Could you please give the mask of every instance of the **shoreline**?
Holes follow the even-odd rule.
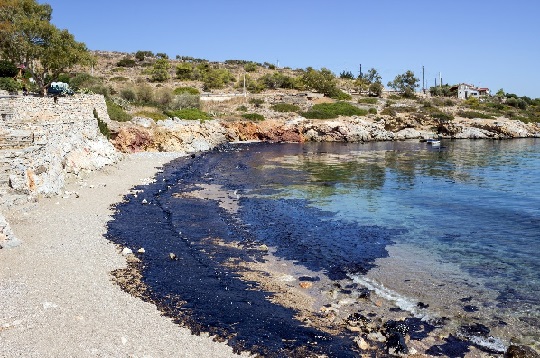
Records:
[[[137,356],[168,357],[176,356],[191,357],[209,356],[216,357],[238,357],[228,345],[216,342],[209,335],[194,336],[187,328],[179,326],[161,314],[156,307],[124,292],[113,281],[111,272],[126,267],[126,258],[120,254],[118,248],[104,237],[107,222],[112,218],[112,205],[120,201],[134,186],[147,183],[159,171],[158,167],[182,155],[178,153],[142,153],[127,156],[119,163],[69,181],[63,196],[41,199],[37,202],[11,208],[6,214],[13,231],[23,244],[14,249],[2,250],[0,264],[0,293],[5,307],[0,312],[0,357],[112,356],[117,357]]]

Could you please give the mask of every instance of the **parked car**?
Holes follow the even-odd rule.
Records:
[[[68,84],[63,82],[52,82],[50,86],[48,87],[47,91],[48,95],[55,96],[60,96],[73,95],[74,91],[70,88]]]

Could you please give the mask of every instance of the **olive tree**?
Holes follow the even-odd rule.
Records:
[[[49,85],[63,72],[78,64],[82,65],[91,63],[92,59],[84,43],[75,41],[74,36],[66,30],[61,30],[50,23],[52,12],[51,6],[47,4],[40,4],[35,0],[0,0],[0,56],[18,65],[22,65],[31,75],[39,89],[44,93]]]
[[[415,88],[419,86],[418,84],[419,80],[418,78],[414,77],[414,72],[407,70],[405,73],[397,75],[393,81],[387,83],[388,86],[395,89],[395,90],[400,92],[403,96],[408,97],[414,97]]]

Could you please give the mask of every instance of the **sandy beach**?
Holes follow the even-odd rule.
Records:
[[[160,314],[156,307],[128,294],[112,281],[111,271],[126,267],[126,258],[122,256],[119,249],[103,237],[112,212],[111,205],[120,201],[133,186],[148,183],[161,166],[179,155],[172,153],[142,153],[129,155],[116,165],[72,179],[66,188],[66,194],[59,197],[45,198],[7,212],[6,216],[22,245],[13,249],[0,250],[0,294],[2,305],[0,312],[0,357],[238,357],[227,344],[213,341],[212,337],[191,335],[188,329],[179,326]]]

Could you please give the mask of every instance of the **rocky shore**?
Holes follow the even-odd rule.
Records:
[[[438,124],[432,122],[420,123],[411,123],[390,118],[379,120],[366,117],[342,117],[331,120],[312,120],[301,117],[286,119],[273,119],[260,122],[242,121],[211,120],[202,122],[173,119],[155,122],[146,118],[136,118],[130,122],[113,125],[114,137],[112,142],[117,149],[124,152],[151,151],[174,151],[195,152],[207,150],[227,142],[245,141],[300,142],[312,141],[319,142],[352,142],[385,141],[432,138],[437,135],[434,130],[435,126],[440,136],[453,139],[504,139],[534,137],[540,137],[540,125],[501,118],[494,120],[458,118],[454,121]]]

